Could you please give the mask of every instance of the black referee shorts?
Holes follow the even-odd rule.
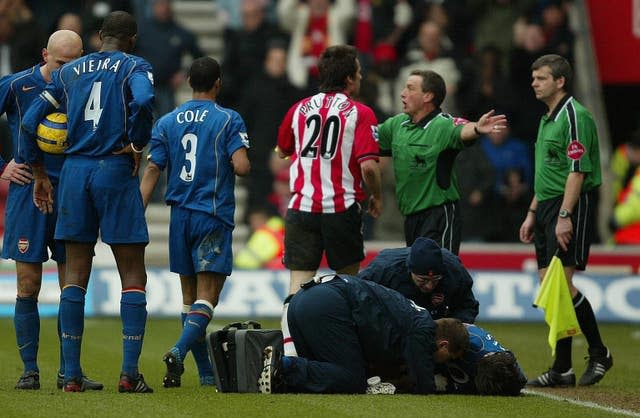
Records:
[[[413,245],[414,241],[420,237],[425,237],[430,238],[437,242],[440,247],[447,249],[458,256],[461,241],[462,231],[462,221],[459,201],[454,202],[449,202],[420,211],[406,216],[404,223],[405,240],[408,247]]]
[[[559,248],[555,232],[559,212],[562,204],[563,196],[539,202],[537,207],[534,231],[535,237],[534,239],[538,269],[547,267],[556,251],[564,266],[574,266],[578,270],[585,270],[588,261],[590,246],[596,234],[597,190],[581,193],[571,216],[573,227],[573,237],[569,244],[566,252]]]

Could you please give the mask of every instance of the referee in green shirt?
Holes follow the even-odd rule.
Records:
[[[409,76],[401,95],[404,112],[388,119],[378,127],[380,155],[384,157],[392,157],[396,182],[396,195],[401,213],[405,216],[404,231],[407,246],[411,246],[417,237],[428,237],[453,253],[458,254],[461,237],[461,221],[458,201],[460,197],[454,172],[454,160],[467,141],[476,140],[479,136],[506,128],[506,117],[490,111],[474,123],[443,113],[440,106],[446,95],[444,79],[434,71],[414,70]]]
[[[540,56],[532,65],[532,85],[536,98],[546,104],[548,110],[540,122],[535,148],[535,194],[520,230],[520,240],[525,243],[534,242],[540,280],[544,278],[548,266],[555,253],[561,259],[572,297],[579,325],[588,342],[589,361],[587,367],[578,384],[582,386],[592,385],[600,381],[606,372],[613,364],[611,353],[603,344],[593,310],[588,300],[573,284],[572,280],[575,269],[584,270],[587,263],[590,245],[595,233],[597,190],[601,182],[601,174],[598,139],[593,116],[569,94],[572,78],[572,70],[567,60],[556,54]],[[556,347],[556,358],[551,369],[529,382],[528,386],[541,387],[560,387],[575,386],[576,380],[571,358],[572,338],[558,340]]]

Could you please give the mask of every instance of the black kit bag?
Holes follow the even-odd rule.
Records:
[[[258,379],[263,368],[263,351],[268,346],[273,346],[277,350],[283,351],[283,339],[281,329],[262,329],[259,323],[251,321],[228,324],[220,330],[209,333],[206,339],[215,374],[217,390],[223,392],[258,393]]]

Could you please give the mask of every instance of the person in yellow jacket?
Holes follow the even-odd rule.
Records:
[[[610,223],[613,233],[614,242],[617,244],[636,245],[640,245],[640,168],[637,168],[633,177],[628,183],[626,188],[621,191],[617,200]]]
[[[285,267],[282,264],[282,257],[284,249],[284,220],[278,216],[273,216],[265,209],[260,208],[252,211],[249,215],[249,222],[253,231],[246,245],[234,258],[234,267],[240,269],[281,269]]]
[[[619,146],[612,157],[611,168],[614,175],[613,187],[615,202],[612,216],[609,222],[610,228],[613,233],[613,241],[617,244],[625,244],[629,245],[640,244],[640,130],[633,133],[629,141]]]

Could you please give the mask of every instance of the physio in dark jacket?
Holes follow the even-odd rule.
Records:
[[[287,314],[288,325],[298,353],[299,357],[282,357],[279,366],[287,392],[336,393],[364,393],[367,387],[367,378],[370,372],[384,370],[404,371],[408,378],[407,392],[425,394],[435,392],[434,371],[435,363],[461,357],[468,346],[468,332],[460,321],[453,319],[434,321],[426,311],[398,293],[382,286],[347,275],[317,277],[302,287],[291,300]]]
[[[473,282],[472,278],[457,256],[446,249],[441,248],[432,239],[421,237],[416,240],[412,247],[405,248],[385,249],[363,270],[358,273],[358,277],[378,283],[384,286],[395,290],[429,311],[433,319],[448,317],[456,318],[466,323],[474,323],[479,311],[479,304],[472,291]]]

